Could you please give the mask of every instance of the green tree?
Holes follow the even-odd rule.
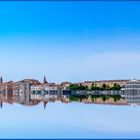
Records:
[[[120,84],[114,83],[113,87],[110,88],[113,90],[120,90],[121,88],[121,86],[119,85]]]
[[[121,98],[121,96],[119,95],[114,95],[113,98],[115,102],[119,101]]]
[[[94,84],[91,85],[91,90],[99,90],[102,89],[98,86]]]
[[[79,84],[71,84],[68,89],[71,90],[88,90],[88,87],[86,86],[81,85],[83,84],[77,85]]]
[[[106,89],[107,85],[106,84],[102,84],[101,89],[104,90]]]
[[[109,90],[110,90],[110,86],[108,85],[106,85],[106,89]]]
[[[77,90],[78,88],[78,84],[72,84],[69,86],[69,90]]]
[[[106,96],[102,95],[104,96],[101,96],[102,99],[105,103],[106,99]]]

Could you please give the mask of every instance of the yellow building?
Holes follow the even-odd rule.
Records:
[[[126,85],[126,83],[130,80],[102,80],[100,81],[94,81],[94,84],[98,86],[103,86],[101,85],[105,84],[109,86],[112,87],[115,83],[120,85],[121,87]]]
[[[129,80],[100,80],[98,81],[86,81],[81,84],[84,86],[88,86],[90,88],[92,84],[93,84],[100,87],[104,84],[108,85],[108,86],[112,87],[115,83],[120,85],[121,86],[125,86],[126,84]]]

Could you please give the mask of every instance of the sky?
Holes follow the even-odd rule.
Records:
[[[26,78],[30,78],[37,79],[41,81],[43,80],[43,76],[46,75],[47,80],[50,82],[55,82],[59,83],[63,81],[67,81],[74,82],[92,80],[119,79],[134,79],[132,78],[140,79],[140,64],[139,66],[140,58],[140,2],[116,2],[110,1],[90,2],[83,1],[79,2],[73,1],[66,2],[58,1],[48,2],[43,1],[39,2],[35,1],[25,2],[27,1],[17,2],[1,2],[0,3],[0,74],[5,82],[11,80],[17,81]]]

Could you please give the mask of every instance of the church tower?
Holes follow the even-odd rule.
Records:
[[[3,83],[3,79],[4,78],[0,77],[0,83]]]
[[[44,85],[46,83],[48,83],[45,76],[44,77],[43,81]]]

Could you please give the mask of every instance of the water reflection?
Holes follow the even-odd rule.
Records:
[[[0,104],[1,108],[5,106],[5,108],[0,110],[1,112],[0,120],[2,120],[0,130],[1,133],[0,136],[2,138],[60,138],[118,138],[122,137],[126,138],[127,136],[132,137],[139,137],[140,132],[139,125],[137,121],[140,115],[140,108],[138,107],[133,108],[128,106],[124,106],[125,102],[124,101],[123,106],[119,106],[101,105],[96,105],[88,104],[84,105],[83,103],[94,103],[91,96],[80,95],[76,96],[64,95],[50,94],[52,95],[46,94],[37,94],[29,92],[24,93],[16,93],[0,94]],[[103,102],[109,104],[114,103],[113,98]],[[104,103],[100,102],[101,101],[98,95],[96,100],[99,103]],[[66,105],[62,103],[68,103],[70,102],[74,102]],[[120,100],[119,100],[114,104],[119,104]],[[9,104],[14,104],[11,108]],[[21,107],[26,105],[28,108]],[[53,104],[47,104],[51,102]],[[83,102],[81,104],[77,102]]]
[[[3,103],[13,104],[15,103],[20,104],[26,106],[33,106],[37,105],[42,102],[44,107],[45,108],[46,108],[46,104],[49,102],[51,102],[60,101],[65,103],[69,102],[69,100],[68,96],[64,95],[62,96],[54,94],[56,95],[47,95],[49,94],[44,95],[40,94],[28,93],[24,93],[18,94],[10,93],[8,94],[0,94],[0,105],[1,109],[3,107]]]
[[[20,104],[26,106],[34,106],[40,104],[38,103],[43,103],[43,105],[44,109],[45,109],[48,102],[52,102],[59,101],[63,103],[77,102],[88,103],[108,104],[126,105],[128,105],[127,104],[126,100],[119,95],[93,95],[81,94],[83,95],[77,94],[73,94],[75,95],[69,94],[65,95],[51,94],[37,94],[29,92],[25,92],[23,93],[16,93],[0,94],[0,104],[1,108],[3,107],[3,103],[13,104],[15,103]]]

